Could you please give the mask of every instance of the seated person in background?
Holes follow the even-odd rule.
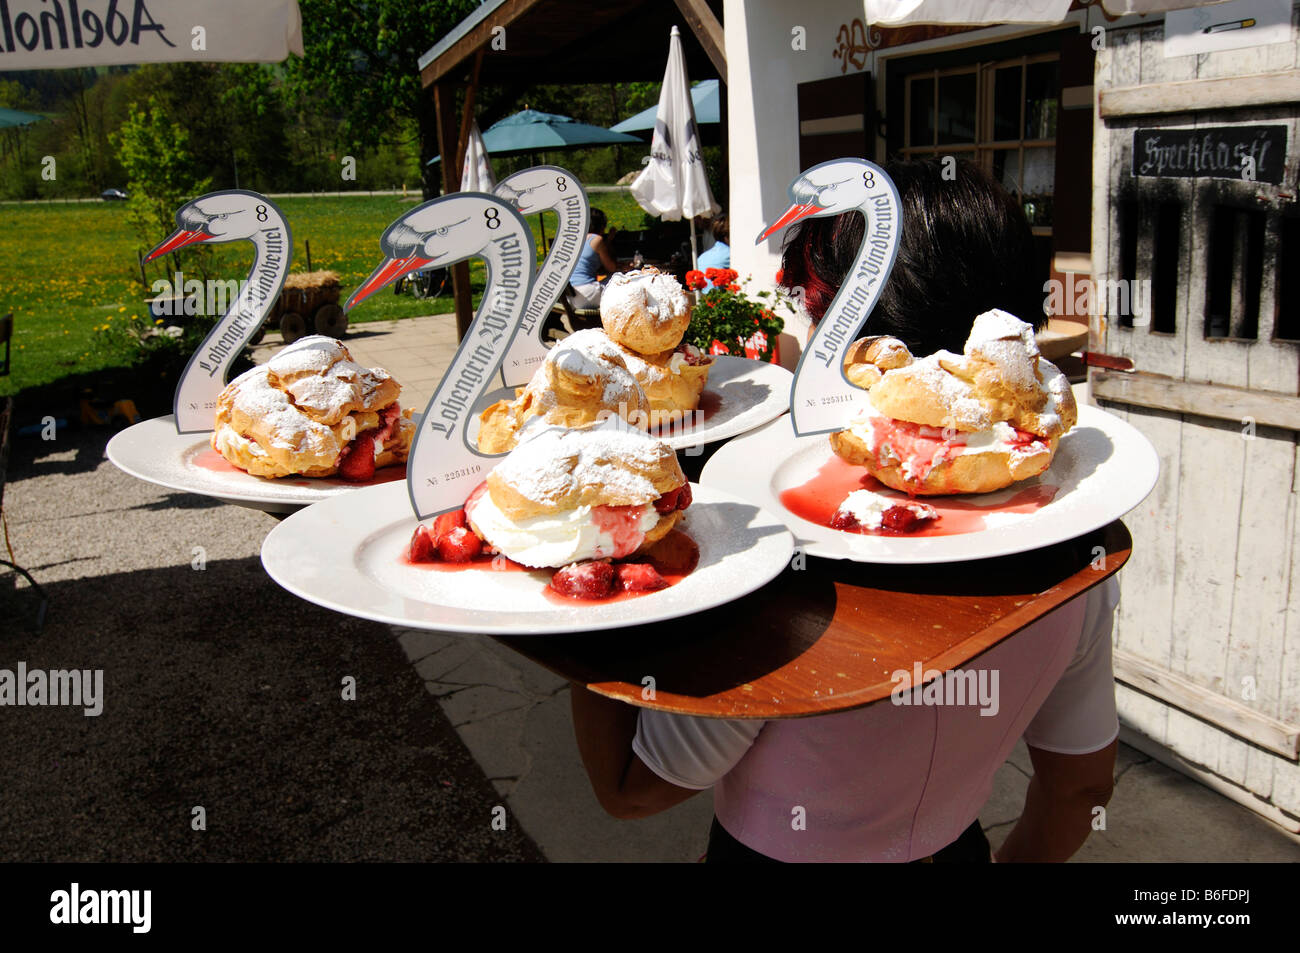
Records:
[[[703,272],[707,269],[730,269],[729,222],[727,213],[719,213],[711,221],[709,226],[715,240],[713,245],[698,256],[698,270]],[[703,290],[707,290],[713,287],[712,282],[708,282]]]
[[[574,293],[569,299],[575,309],[595,309],[599,307],[604,285],[598,279],[599,274],[609,275],[621,270],[613,254],[612,244],[606,233],[607,219],[603,210],[593,207],[590,211],[590,228],[577,264],[570,278]]]

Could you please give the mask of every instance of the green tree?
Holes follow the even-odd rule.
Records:
[[[421,88],[417,59],[479,5],[470,0],[301,0],[305,56],[288,61],[285,72],[302,96],[315,96],[330,113],[339,117],[337,143],[375,150],[383,144],[394,144],[413,134],[419,143],[420,169],[425,197],[438,195],[437,169],[424,164],[438,153],[435,110],[431,94]]]
[[[187,201],[210,190],[211,178],[198,178],[189,146],[190,132],[173,120],[153,96],[142,106],[131,104],[126,120],[118,131],[110,137],[129,180],[128,218],[147,248],[155,245],[175,229],[175,211]],[[208,269],[207,249],[198,245],[192,259],[205,277]],[[180,268],[180,253],[173,253],[175,267]]]

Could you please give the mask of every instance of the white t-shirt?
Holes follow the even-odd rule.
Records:
[[[1079,755],[1104,748],[1118,735],[1110,638],[1119,585],[1113,577],[994,647],[964,668],[995,668],[1003,677],[1000,694],[1007,709],[992,719],[974,713],[893,707],[887,700],[851,712],[782,721],[709,719],[641,709],[632,750],[658,777],[683,788],[702,789],[717,786],[718,818],[732,835],[761,852],[784,859],[915,859],[949,843],[974,819],[987,797],[994,774],[1019,736],[1036,749]],[[807,791],[828,792],[835,787],[842,793],[822,799],[823,829],[839,832],[818,845],[818,837],[802,837],[785,844],[790,804],[819,800]],[[854,845],[846,832],[872,827],[877,828]],[[903,807],[892,813],[880,801],[898,802]],[[848,855],[832,856],[841,844]]]

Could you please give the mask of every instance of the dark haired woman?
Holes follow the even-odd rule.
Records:
[[[990,861],[989,846],[977,820],[997,772],[1018,739],[1025,738],[1035,770],[1020,819],[998,852],[998,861],[1065,861],[1084,843],[1098,808],[1108,802],[1118,735],[1109,632],[1119,591],[1112,578],[1042,618],[965,666],[994,687],[989,704],[978,706],[873,705],[829,716],[771,721],[692,718],[630,707],[573,685],[571,699],[578,746],[598,800],[613,815],[630,819],[657,813],[713,787],[715,815],[707,852],[709,861]],[[996,306],[1035,324],[1042,322],[1042,299],[1030,265],[1030,229],[1014,200],[973,165],[958,164],[956,179],[944,178],[942,165],[926,162],[889,167],[903,202],[903,237],[893,273],[863,333],[898,335],[920,356],[942,347],[960,351],[975,316]],[[853,261],[864,227],[857,213],[830,219],[807,219],[787,237],[782,281],[805,289],[804,304],[814,324],[821,318]]]
[[[599,274],[609,275],[621,270],[613,254],[611,244],[606,235],[607,218],[601,209],[592,207],[590,211],[590,229],[580,254],[578,263],[569,281],[575,292],[569,299],[574,308],[591,309],[598,308],[604,285],[599,280]]]

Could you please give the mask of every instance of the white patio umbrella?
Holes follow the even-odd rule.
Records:
[[[473,121],[470,128],[460,188],[462,192],[471,191],[491,193],[497,185],[477,122]]]
[[[0,7],[0,70],[29,70],[182,61],[239,62],[281,62],[291,53],[303,54],[301,18],[297,0],[168,0],[151,3],[51,3],[47,0],[5,0]]]
[[[715,213],[720,208],[713,198],[708,184],[678,27],[671,29],[669,55],[655,123],[650,157],[647,166],[631,185],[631,192],[642,209],[671,222],[687,217],[691,224],[692,268],[697,265],[694,220],[696,216]]]

